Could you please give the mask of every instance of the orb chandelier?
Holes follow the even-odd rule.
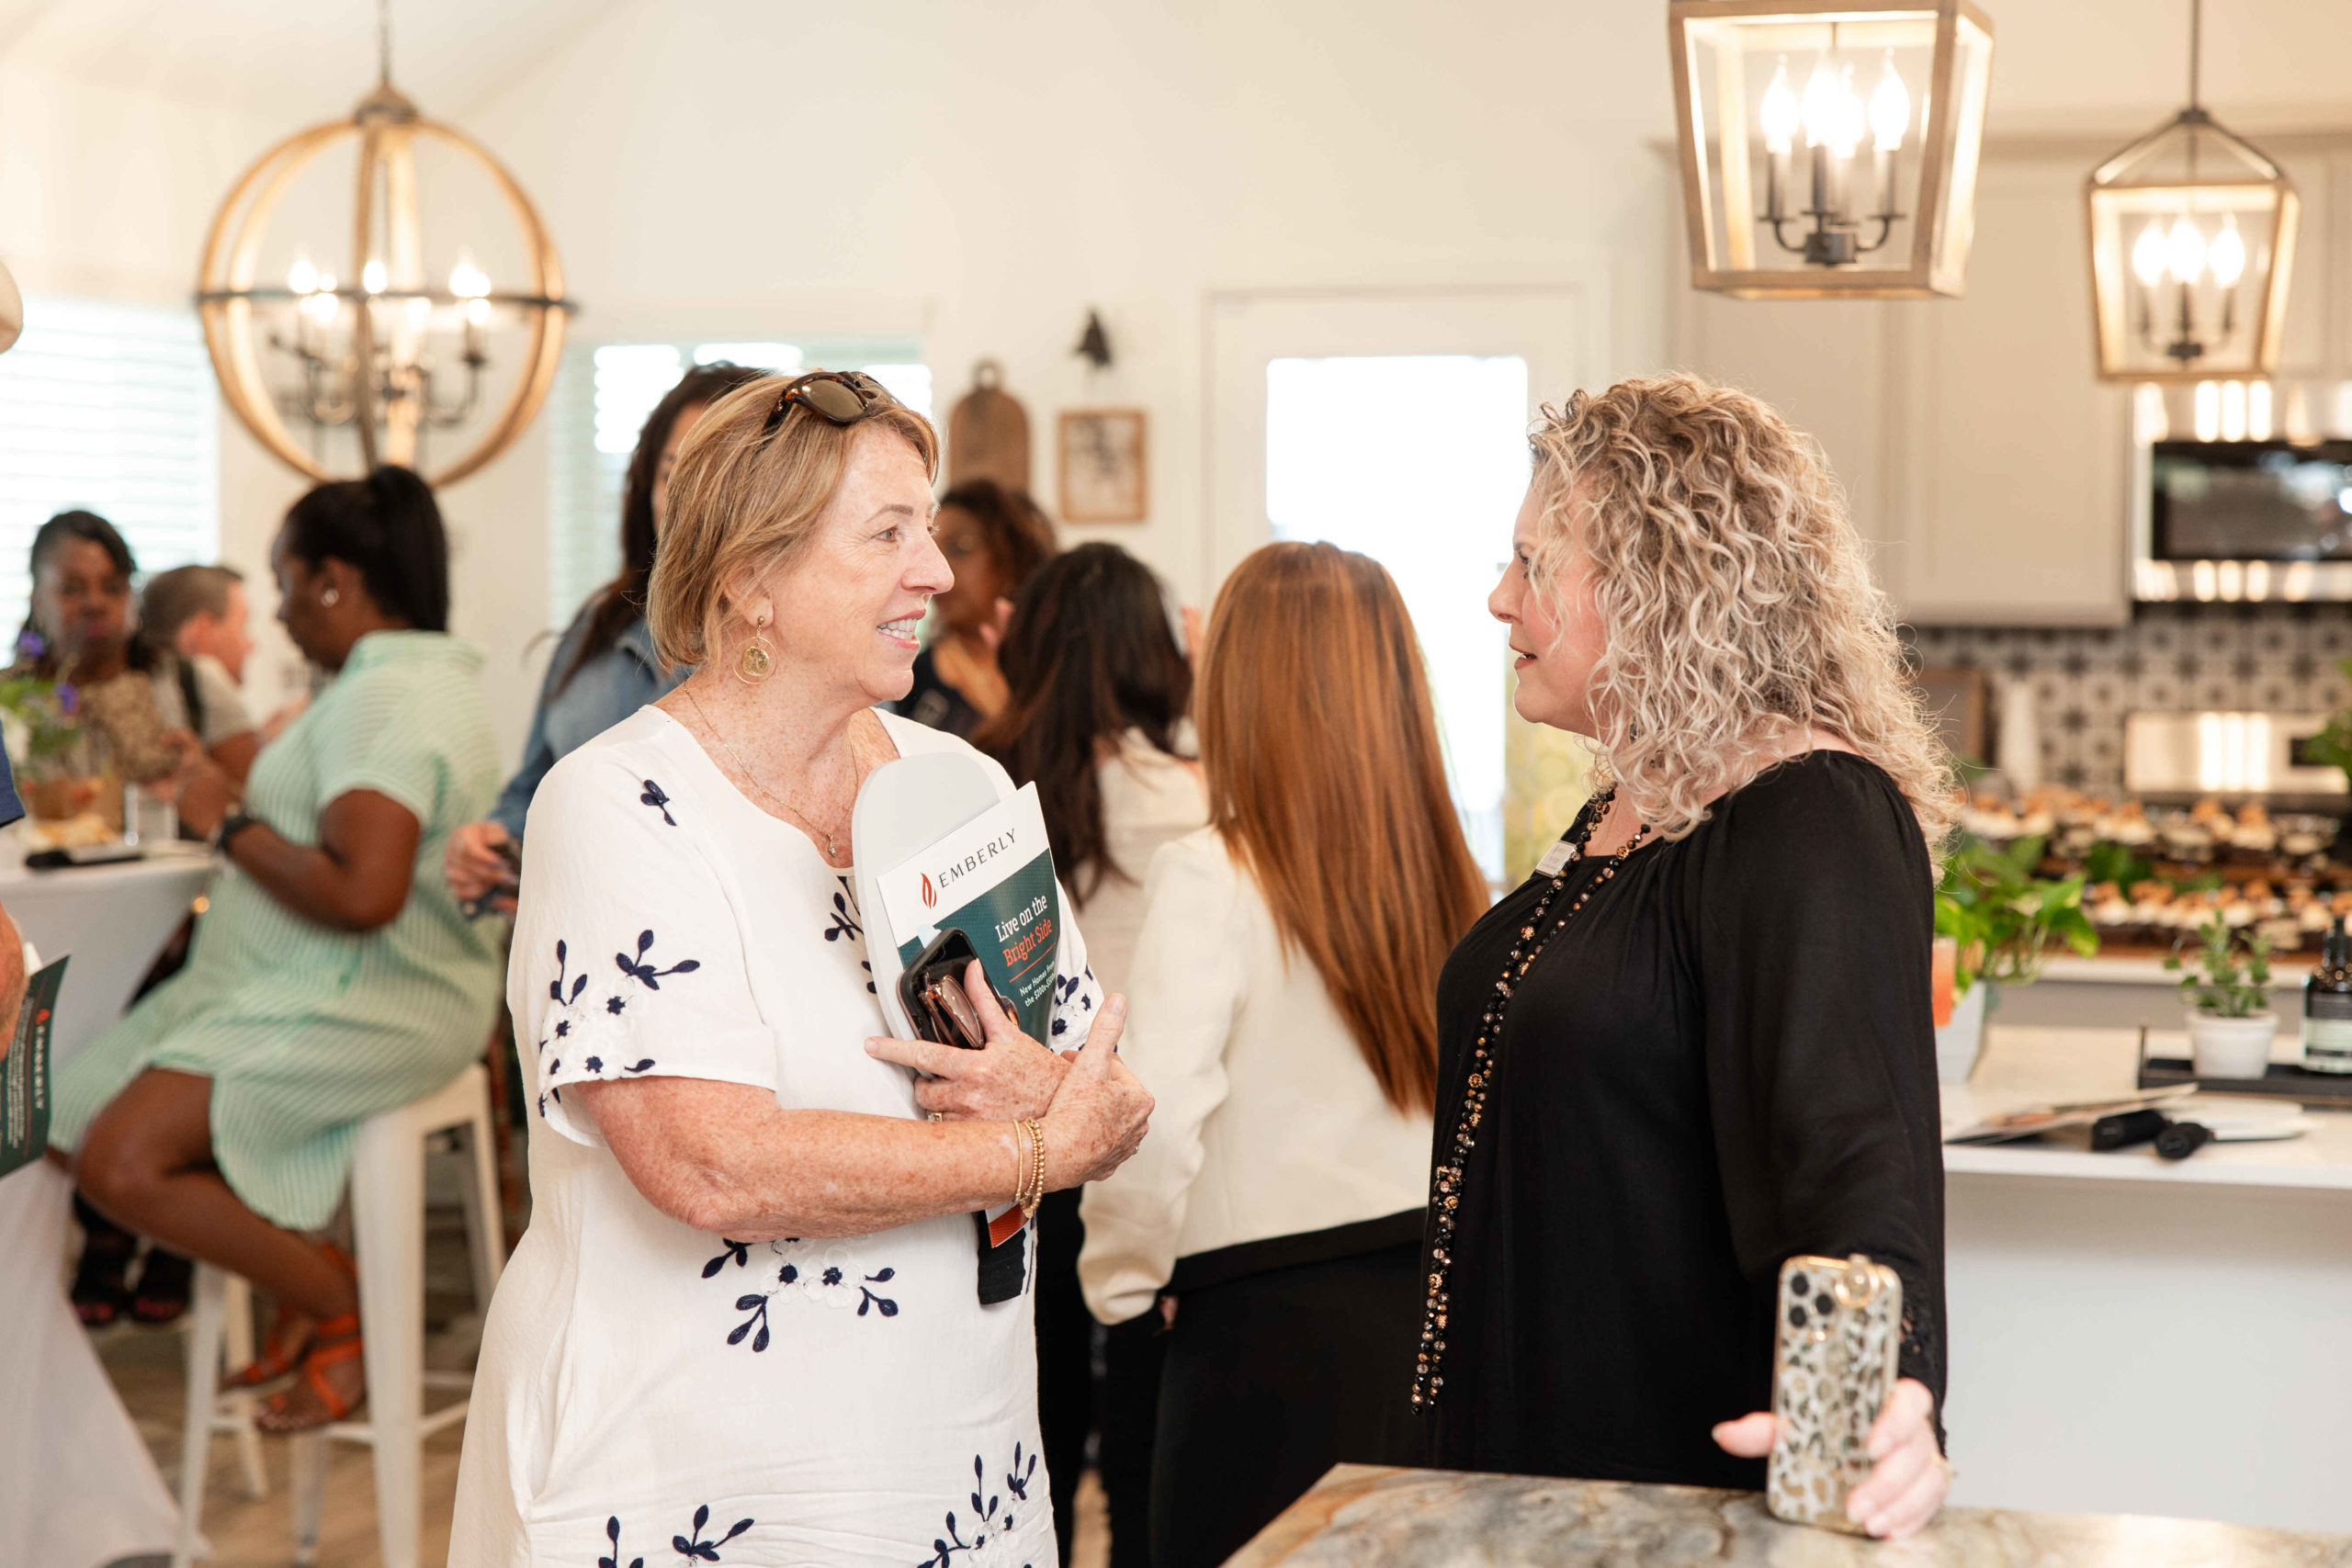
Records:
[[[428,440],[438,435],[459,448],[425,475],[438,486],[479,471],[515,440],[542,406],[561,355],[568,310],[560,262],[538,215],[518,184],[481,145],[453,128],[427,118],[390,84],[389,24],[379,0],[379,82],[347,118],[311,127],[272,147],[237,179],[215,217],[204,248],[196,297],[209,354],[230,409],[272,455],[313,480],[365,472],[384,462],[424,468]],[[501,288],[477,258],[494,236],[471,231],[472,246],[445,250],[427,247],[419,152],[427,151],[482,198],[458,209],[475,226],[503,207],[514,232],[503,236],[516,284]],[[289,228],[311,221],[348,236],[348,250],[286,243],[273,224],[291,193],[311,197]],[[331,151],[356,144],[356,183],[341,187],[309,175]],[[282,284],[265,280],[265,256],[284,266]]]
[[[2218,123],[2200,103],[2201,0],[2191,0],[2188,103],[2174,118],[2115,153],[2088,176],[2086,197],[2093,265],[2098,370],[2104,380],[2180,382],[2270,373],[2278,364],[2300,210],[2299,196],[2279,164]]]
[[[1900,298],[1961,294],[1973,230],[1973,202],[1989,85],[1994,34],[1989,17],[1965,0],[1671,0],[1668,30],[1693,287],[1745,298]]]

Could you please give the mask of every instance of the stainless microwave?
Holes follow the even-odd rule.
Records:
[[[2352,439],[2300,443],[2278,440],[2221,442],[2166,440],[2135,445],[2132,535],[2133,595],[2139,601],[2248,601],[2352,600]]]

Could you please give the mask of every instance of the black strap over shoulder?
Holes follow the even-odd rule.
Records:
[[[205,731],[205,712],[196,671],[191,661],[184,658],[175,660],[175,676],[187,713],[190,728],[200,739]]]

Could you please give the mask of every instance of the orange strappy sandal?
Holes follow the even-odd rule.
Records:
[[[291,1387],[274,1395],[255,1412],[255,1425],[273,1434],[288,1434],[312,1429],[346,1417],[365,1398],[365,1384],[356,1395],[346,1400],[325,1376],[328,1368],[362,1359],[362,1342],[359,1315],[356,1311],[316,1322],[299,1367],[300,1382],[317,1402],[320,1413],[315,1416],[294,1416],[288,1409]]]
[[[227,1390],[250,1391],[268,1387],[292,1375],[318,1337],[318,1324],[290,1306],[281,1303],[261,1351],[253,1361],[224,1375],[222,1385]],[[321,1244],[321,1249],[345,1274],[356,1277],[356,1264],[332,1242]]]

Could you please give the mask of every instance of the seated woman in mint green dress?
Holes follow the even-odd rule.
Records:
[[[499,783],[494,743],[476,677],[481,657],[447,636],[447,551],[433,493],[412,471],[386,468],[361,480],[320,485],[292,507],[271,551],[283,623],[297,647],[334,679],[255,762],[243,808],[232,812],[232,785],[208,762],[183,779],[181,820],[213,837],[226,863],[183,970],[57,1073],[51,1135],[91,1202],[119,1224],[259,1284],[293,1313],[245,1382],[300,1363],[301,1376],[260,1412],[272,1430],[295,1430],[340,1417],[362,1394],[356,1291],[347,1261],[310,1236],[338,1207],[358,1122],[435,1092],[481,1055],[496,1004],[502,964],[491,935],[465,920],[438,873],[447,835],[483,812]]]

